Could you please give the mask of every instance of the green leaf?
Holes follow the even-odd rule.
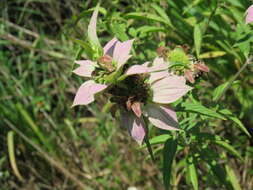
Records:
[[[221,110],[219,112],[223,114],[229,119],[236,123],[238,128],[244,132],[244,133],[250,137],[252,136],[250,134],[244,125],[237,117],[232,114],[232,112],[226,109]]]
[[[116,23],[112,23],[111,26],[112,33],[115,35],[113,36],[115,36],[122,41],[124,41],[128,40],[128,37],[126,33],[126,28],[127,28],[126,24],[122,23],[114,22]]]
[[[197,57],[199,58],[201,48],[202,40],[202,33],[200,27],[199,23],[198,25],[197,23],[194,28],[194,43],[196,51]]]
[[[227,53],[224,51],[209,51],[211,52],[206,52],[199,55],[199,58],[202,59],[206,59],[220,57],[225,55]]]
[[[231,154],[235,155],[237,157],[241,160],[243,160],[243,159],[239,153],[233,148],[235,147],[233,147],[224,141],[211,141],[214,143],[225,149]]]
[[[168,139],[165,143],[164,147],[163,156],[163,179],[164,185],[166,190],[169,190],[170,186],[171,171],[173,160],[175,156],[177,149],[177,141],[174,139]]]
[[[164,134],[162,135],[156,136],[149,140],[149,141],[151,145],[164,143],[165,142],[169,139],[173,137],[172,136],[168,134]]]
[[[84,49],[84,53],[86,54],[89,59],[92,59],[93,51],[89,44],[81,40],[75,39],[73,39],[74,42],[78,44]]]
[[[210,109],[198,103],[182,103],[182,105],[184,109],[183,111],[195,112],[201,114],[201,115],[205,115],[211,117],[218,118],[224,120],[226,120],[226,118],[222,115],[213,110]]]
[[[242,59],[240,55],[236,51],[226,40],[222,41],[221,40],[217,40],[216,43],[218,44],[228,53],[235,56],[241,63],[242,61]]]
[[[197,173],[194,163],[188,163],[187,165],[187,169],[189,174],[190,180],[193,186],[194,190],[198,190],[198,180]]]
[[[226,82],[222,84],[215,88],[214,93],[213,91],[213,96],[212,100],[215,101],[217,101],[221,96],[229,83],[230,82]]]
[[[141,26],[143,27],[139,27],[136,31],[138,33],[142,33],[142,34],[150,32],[161,32],[159,31],[163,32],[167,31],[162,27],[150,26]]]
[[[226,164],[225,167],[226,171],[228,175],[228,179],[232,185],[235,190],[242,190],[240,185],[235,174],[233,170],[230,166]]]
[[[167,21],[163,18],[159,16],[152,14],[148,13],[132,12],[133,13],[129,13],[125,15],[125,18],[129,19],[130,18],[135,19],[148,20],[158,22],[160,22],[170,26]]]
[[[34,133],[38,138],[41,142],[42,143],[46,145],[44,146],[48,146],[48,148],[50,148],[47,142],[47,139],[40,130],[40,127],[35,124],[35,123],[28,113],[19,102],[17,105],[16,103],[16,107],[17,109],[20,113],[23,118],[27,123],[30,127]]]
[[[193,0],[191,4],[184,10],[183,15],[188,12],[189,12],[189,10],[196,6],[204,0]]]
[[[156,4],[152,3],[154,4],[151,4],[151,5],[157,12],[167,23],[169,26],[173,28],[173,26],[170,19],[164,10],[164,8],[162,8]]]

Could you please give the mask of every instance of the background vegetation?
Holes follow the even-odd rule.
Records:
[[[71,74],[74,67],[73,61],[85,57],[80,40],[85,40],[91,12],[99,1],[93,0],[58,0],[1,0],[0,37],[0,190],[21,189],[30,190],[37,189],[64,190],[75,189],[126,189],[132,186],[145,190],[163,189],[162,162],[162,151],[165,140],[170,133],[154,129],[150,130],[150,138],[163,134],[151,142],[155,154],[156,164],[152,163],[145,148],[140,148],[125,131],[118,127],[118,121],[105,111],[103,97],[99,97],[98,104],[70,108],[76,91],[83,80]],[[196,84],[194,92],[188,99],[192,102],[200,102],[209,109],[205,111],[187,106],[183,108],[177,107],[180,123],[190,141],[188,145],[180,149],[172,165],[171,184],[173,189],[253,189],[253,91],[252,64],[247,66],[237,78],[233,78],[240,69],[252,51],[253,32],[251,25],[245,25],[244,20],[245,10],[253,3],[247,0],[136,0],[102,0],[98,24],[98,33],[103,44],[114,36],[123,41],[131,38],[135,38],[133,63],[141,63],[146,60],[152,60],[156,55],[156,49],[160,44],[172,47],[179,45],[187,45],[191,54],[205,61],[212,71]],[[192,114],[183,112],[187,108],[192,110]],[[192,163],[187,162],[192,157]],[[225,87],[230,82],[229,88]]]

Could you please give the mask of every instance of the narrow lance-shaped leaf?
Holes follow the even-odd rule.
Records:
[[[247,135],[249,136],[247,137],[251,137],[251,135],[248,131],[246,127],[244,125],[237,117],[232,114],[232,112],[227,109],[222,109],[224,110],[221,110],[218,112],[224,114],[227,118],[231,120],[238,125],[235,125]]]
[[[228,175],[228,179],[235,190],[242,190],[242,189],[238,181],[238,179],[235,173],[231,167],[227,164],[225,166],[226,171]]]
[[[177,141],[174,139],[168,139],[165,143],[164,147],[163,156],[163,177],[164,185],[166,190],[169,190],[170,186],[171,171],[173,160],[175,156],[177,148]]]
[[[165,142],[169,139],[173,137],[172,136],[168,134],[161,134],[163,135],[156,136],[151,139],[149,139],[149,141],[150,145],[161,144]],[[146,147],[146,145],[143,145],[143,147]]]
[[[181,111],[191,112],[200,113],[198,114],[205,115],[211,117],[217,118],[221,119],[226,120],[226,119],[223,115],[218,113],[215,111],[204,106],[199,103],[183,103],[182,106],[183,106],[183,110]]]
[[[228,84],[228,82],[226,82],[222,84],[215,88],[215,90],[213,92],[213,101],[217,101],[221,96],[226,88]]]
[[[234,147],[224,141],[214,141],[212,142],[227,150],[229,153],[234,155],[241,160],[243,160],[243,159],[239,152],[234,149]]]
[[[196,51],[197,57],[199,57],[201,48],[202,38],[202,34],[199,24],[197,24],[196,26],[195,24],[194,31],[194,42]]]
[[[199,55],[199,58],[202,59],[216,58],[219,57],[223,56],[227,53],[224,51],[209,51],[211,52],[206,52]]]
[[[173,28],[173,26],[170,19],[166,13],[164,8],[161,7],[154,3],[152,4],[151,5],[164,20],[165,18],[165,20],[168,24],[169,26]]]
[[[149,21],[147,20],[152,21],[163,23],[167,25],[172,26],[168,24],[168,21],[161,17],[160,16],[148,13],[140,12],[132,12],[127,14],[126,13],[125,18],[129,19],[130,18],[135,19],[139,19]]]
[[[188,163],[187,166],[187,168],[190,180],[193,186],[194,190],[198,190],[198,178],[196,168],[194,164],[195,163]]]

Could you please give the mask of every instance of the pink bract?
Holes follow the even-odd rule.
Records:
[[[253,5],[252,5],[247,9],[246,14],[246,19],[245,20],[246,24],[248,24],[252,22],[253,22]]]
[[[74,99],[74,102],[72,106],[79,105],[85,105],[89,104],[94,101],[94,95],[104,90],[107,86],[107,85],[100,84],[96,83],[92,80],[90,80],[83,83],[78,90]]]
[[[146,135],[146,131],[145,124],[142,117],[140,118],[136,117],[132,112],[128,111],[122,111],[121,116],[121,126],[127,129],[129,133],[132,137],[132,138],[138,142],[138,144],[141,144],[144,139],[145,135]]]
[[[166,130],[179,130],[178,125],[176,114],[171,108],[166,105],[153,104],[151,103],[152,104],[147,104],[144,108],[145,115],[152,124],[156,127]],[[121,126],[122,126],[127,129],[132,138],[138,142],[138,144],[141,144],[146,134],[146,128],[145,123],[143,119],[143,115],[142,117],[137,117],[133,112],[129,111],[122,111],[121,116]]]

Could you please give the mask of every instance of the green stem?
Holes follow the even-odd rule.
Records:
[[[154,155],[152,149],[151,145],[149,141],[148,132],[148,123],[146,119],[144,119],[145,124],[147,131],[146,135],[144,139],[145,143],[146,143],[147,149],[149,153],[153,163],[155,163]]]
[[[215,8],[213,9],[209,17],[207,22],[203,31],[203,35],[204,35],[208,27],[210,22],[215,14],[219,6],[219,0],[217,0]]]
[[[253,56],[251,56],[248,58],[247,59],[243,65],[239,70],[231,79],[228,84],[224,89],[222,93],[217,99],[216,102],[218,102],[218,101],[226,92],[232,85],[233,83],[242,72],[247,66],[248,65],[251,63]]]

